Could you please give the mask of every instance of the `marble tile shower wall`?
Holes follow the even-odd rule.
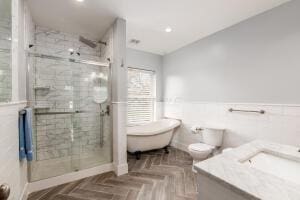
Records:
[[[34,36],[35,38],[34,51],[43,54],[63,57],[67,57],[78,58],[86,60],[101,61],[103,56],[101,56],[101,45],[97,43],[97,40],[89,37],[88,35],[82,35],[96,44],[98,45],[94,48],[92,48],[86,45],[79,41],[79,36],[81,35],[76,34],[66,33],[59,31],[39,26],[35,26],[35,32]],[[70,56],[70,49],[74,49],[74,54]],[[76,55],[80,52],[80,56]]]
[[[107,86],[107,79],[108,69],[97,66],[75,63],[44,58],[30,57],[29,61],[32,67],[32,75],[35,79],[31,86],[36,112],[67,112],[79,110],[89,112],[87,113],[47,115],[36,115],[35,119],[36,127],[36,140],[37,160],[44,160],[79,155],[88,155],[91,153],[96,153],[101,148],[100,143],[101,139],[106,145],[110,144],[109,124],[105,123],[103,138],[100,132],[100,106],[94,102],[94,87]],[[64,33],[37,26],[35,34],[35,42],[34,51],[38,53],[63,57],[77,57],[81,59],[89,60],[100,61],[100,48],[93,49],[79,42],[79,35]],[[69,48],[74,49],[74,54],[70,55]],[[75,53],[80,52],[80,57]],[[109,122],[106,116],[105,122]]]
[[[0,22],[0,102],[5,102],[10,101],[11,97],[12,84],[11,81],[11,57],[10,53],[11,45],[11,21],[9,20],[1,19]]]

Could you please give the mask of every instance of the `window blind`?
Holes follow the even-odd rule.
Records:
[[[152,71],[148,71],[140,69],[128,68],[128,121],[128,125],[132,125],[143,124],[153,121],[154,117],[155,90],[155,73]]]

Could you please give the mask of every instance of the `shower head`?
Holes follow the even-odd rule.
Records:
[[[92,48],[96,48],[97,45],[92,41],[83,37],[84,36],[79,36],[79,41],[83,43]]]
[[[83,43],[92,48],[96,48],[97,46],[97,44],[90,40],[83,37],[84,36],[79,36],[79,41]],[[97,42],[106,46],[106,42],[99,41]]]

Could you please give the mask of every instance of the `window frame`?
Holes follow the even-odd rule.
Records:
[[[129,66],[127,72],[127,77],[129,74],[129,70],[135,70],[143,72],[143,71],[145,72],[152,73],[152,97],[148,98],[152,100],[152,116],[150,121],[149,122],[141,123],[129,123],[128,116],[128,109],[127,112],[127,126],[137,126],[147,124],[152,122],[156,120],[156,102],[157,98],[156,91],[156,71],[151,69],[137,67],[133,67]],[[128,99],[130,98],[129,91],[128,93],[129,86],[127,86],[127,91]]]

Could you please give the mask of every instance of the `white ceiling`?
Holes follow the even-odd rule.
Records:
[[[29,0],[30,7],[34,20],[37,24],[46,26],[68,32],[76,32],[82,34],[88,33],[90,37],[100,38],[117,17],[125,18],[127,22],[127,46],[136,49],[159,54],[164,54],[169,53],[188,44],[235,24],[270,9],[280,5],[291,0],[86,0],[82,3],[72,0]],[[136,45],[128,43],[133,38],[141,40],[140,44]],[[170,33],[165,33],[165,27],[169,26],[174,30]]]

